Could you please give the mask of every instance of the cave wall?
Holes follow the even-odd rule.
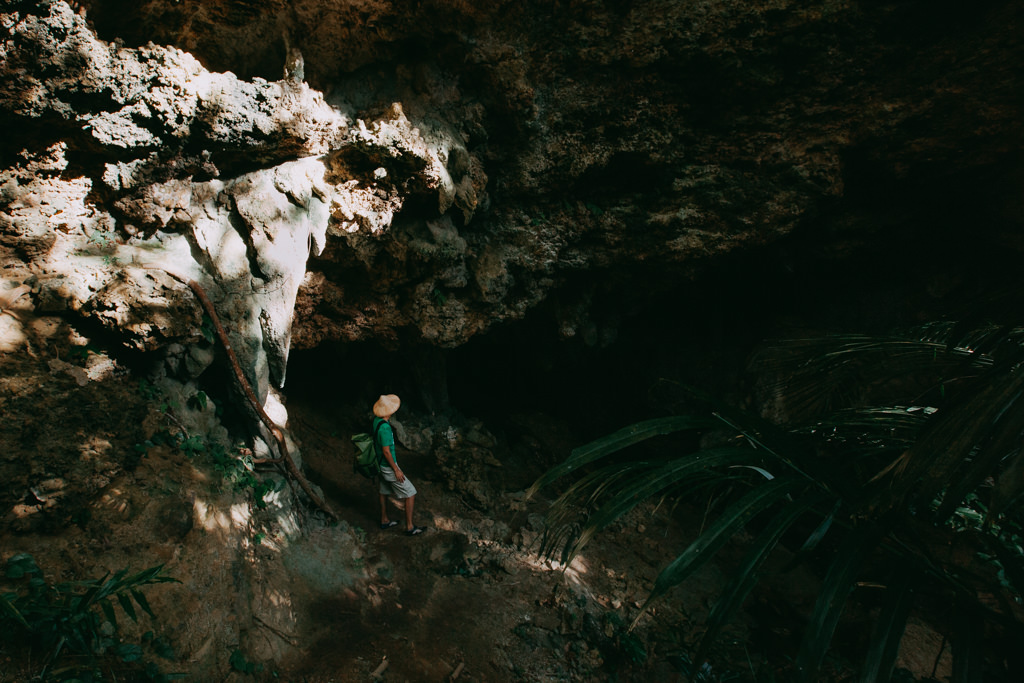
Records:
[[[1017,247],[1020,219],[1021,8],[1014,2],[985,2],[968,11],[955,3],[891,2],[741,3],[611,2],[491,3],[434,2],[5,2],[2,114],[5,125],[2,220],[4,259],[32,271],[35,302],[99,320],[141,350],[197,339],[198,314],[181,300],[189,295],[152,266],[175,270],[210,288],[229,321],[249,373],[261,389],[284,383],[288,352],[334,340],[453,347],[553,300],[559,334],[601,344],[615,338],[614,322],[596,326],[591,302],[614,290],[654,292],[678,290],[730,252],[754,252],[787,239],[818,245],[811,258],[837,259],[857,249],[879,249],[910,227]],[[598,318],[617,321],[638,305],[624,295]]]

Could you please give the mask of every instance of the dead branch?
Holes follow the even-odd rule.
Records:
[[[256,622],[270,631],[286,642],[294,647],[298,647],[299,645],[298,639],[271,625],[262,620],[259,616],[254,615],[253,618]]]
[[[371,674],[371,678],[374,680],[380,680],[384,672],[389,666],[389,662],[386,657],[385,657],[381,663]]]
[[[317,495],[308,481],[298,469],[291,457],[282,431],[267,414],[241,369],[228,337],[212,303],[205,291],[199,284],[191,279],[162,267],[146,265],[145,268],[161,270],[189,287],[210,317],[216,333],[226,353],[234,375],[240,388],[253,409],[270,432],[278,446],[281,455],[280,461],[284,466],[288,475],[294,479],[319,509],[335,520],[339,519],[337,515],[321,497]]]
[[[169,410],[164,412],[164,416],[167,418],[177,426],[183,435],[186,440],[190,438],[190,434],[181,422],[177,418],[173,416]]]

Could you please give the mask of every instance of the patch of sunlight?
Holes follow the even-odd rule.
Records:
[[[286,510],[287,502],[284,498],[284,490],[279,491],[270,491],[263,496],[266,511],[275,513],[274,522],[277,526],[274,536],[278,539],[278,543],[271,545],[264,539],[263,544],[276,550],[281,550],[289,545],[289,542],[299,538],[301,526],[296,512]]]
[[[581,584],[583,575],[587,574],[590,570],[589,562],[581,555],[577,555],[567,566],[556,560],[547,558],[537,555],[532,555],[524,560],[525,564],[541,571],[556,571],[561,572],[572,582],[576,584]]]
[[[268,391],[263,408],[268,417],[277,425],[286,425],[288,420],[288,415],[287,410],[276,391]]]
[[[271,589],[265,594],[268,600],[274,607],[281,607],[290,610],[292,603],[290,595],[279,591],[275,589]]]
[[[118,369],[116,364],[113,360],[106,356],[94,355],[90,355],[87,361],[86,371],[89,379],[93,381],[100,381],[108,379],[118,374]]]
[[[251,512],[248,503],[236,503],[231,506],[230,511],[231,520],[234,524],[235,528],[247,528],[251,516]]]
[[[433,524],[436,529],[442,531],[457,531],[457,524],[453,519],[445,516],[433,515]]]
[[[269,506],[280,508],[282,507],[283,499],[282,490],[272,490],[264,494],[263,499],[265,503]]]
[[[117,513],[122,516],[127,516],[130,510],[129,498],[121,488],[114,487],[107,490],[100,499],[99,504]]]
[[[194,509],[198,520],[205,530],[210,531],[230,531],[232,526],[230,518],[222,511],[213,506],[209,505],[204,501],[197,499],[194,503]]]
[[[24,331],[22,323],[11,315],[0,315],[0,352],[13,352],[17,351],[28,342],[28,338]]]
[[[40,511],[41,507],[18,504],[13,506],[10,513],[17,518],[26,518]]]
[[[285,538],[291,539],[296,538],[300,535],[300,526],[296,514],[293,512],[286,515],[278,516],[277,521]]]
[[[578,555],[571,561],[567,567],[564,567],[564,575],[572,582],[578,584],[582,583],[582,576],[588,573],[590,568],[589,564],[583,556]]]
[[[256,544],[263,548],[280,553],[284,551],[285,545],[280,542],[278,538],[268,535],[259,535]]]
[[[112,450],[112,444],[108,439],[95,435],[88,438],[80,447],[80,451],[81,459],[86,461],[99,459]]]

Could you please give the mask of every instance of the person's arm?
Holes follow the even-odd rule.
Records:
[[[392,455],[390,446],[383,446],[382,451],[387,462],[394,472],[397,480],[399,483],[404,482],[405,479],[404,474],[395,461]]]

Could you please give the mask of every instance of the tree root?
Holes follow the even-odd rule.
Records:
[[[316,507],[336,521],[340,518],[330,507],[312,488],[309,482],[299,470],[291,456],[282,431],[267,414],[241,369],[239,363],[213,305],[203,288],[195,281],[160,266],[147,266],[145,268],[161,270],[189,287],[211,319],[216,333],[225,351],[237,382],[249,403],[273,437],[278,447],[281,458],[261,461],[282,464],[288,476],[297,482]]]

